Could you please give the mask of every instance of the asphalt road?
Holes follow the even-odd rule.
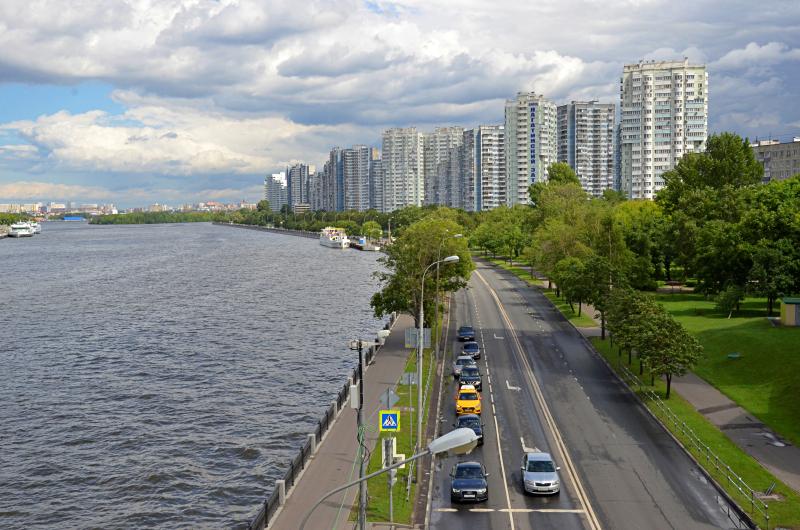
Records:
[[[438,459],[435,469],[431,510],[431,528],[452,529],[496,528],[525,530],[547,528],[670,529],[732,528],[717,492],[682,450],[589,349],[582,338],[541,293],[527,288],[517,277],[480,263],[467,289],[456,295],[455,325],[473,325],[484,353],[479,363],[483,377],[483,415],[485,443],[470,455]],[[532,496],[522,493],[520,468],[524,451],[536,449],[551,453],[560,469],[561,493],[556,496]],[[449,471],[457,461],[481,460],[489,472],[489,501],[475,504],[451,504]],[[450,376],[443,391],[442,432],[447,432],[455,421],[454,398],[457,387]],[[452,341],[450,352],[460,352],[460,343]]]

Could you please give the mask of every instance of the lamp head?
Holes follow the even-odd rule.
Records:
[[[460,261],[460,257],[456,255],[452,255],[447,257],[442,260],[442,263],[455,263]]]
[[[430,442],[427,449],[434,455],[445,452],[447,452],[451,455],[468,454],[477,446],[478,437],[472,429],[468,428],[458,428]]]

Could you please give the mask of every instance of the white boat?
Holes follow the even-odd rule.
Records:
[[[350,241],[345,233],[344,229],[333,227],[326,227],[320,231],[320,243],[321,245],[333,248],[348,248],[350,245]]]
[[[34,234],[34,229],[29,223],[25,222],[18,222],[10,225],[10,230],[8,234],[9,237],[32,237]]]
[[[40,223],[36,221],[29,221],[28,223],[31,227],[33,229],[33,233],[36,234],[40,234],[42,231]]]

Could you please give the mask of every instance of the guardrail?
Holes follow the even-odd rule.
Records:
[[[269,523],[273,520],[278,508],[284,504],[287,492],[295,483],[327,431],[329,430],[339,412],[343,409],[350,397],[350,386],[360,384],[358,367],[356,367],[331,404],[325,411],[321,419],[317,423],[313,433],[309,433],[305,442],[300,448],[297,455],[288,462],[288,468],[281,479],[276,480],[276,486],[260,507],[258,513],[248,525],[247,530],[262,530],[268,527]],[[363,360],[365,367],[371,363],[381,346],[377,344],[366,349]],[[394,321],[393,315],[383,329],[389,329]]]
[[[691,445],[705,458],[707,463],[713,465],[716,470],[725,477],[726,482],[741,494],[743,500],[749,500],[752,515],[763,519],[766,530],[770,530],[770,518],[767,504],[757,498],[757,492],[753,489],[728,465],[719,458],[710,447],[706,445],[688,425],[671,411],[658,394],[649,388],[632,372],[626,367],[620,364],[618,368],[622,380],[633,390],[634,384],[643,395],[650,399],[671,423],[685,435]],[[753,524],[743,513],[731,512],[729,503],[724,503],[728,509],[727,515],[730,520],[740,528],[752,528]],[[744,523],[743,527],[737,525]]]

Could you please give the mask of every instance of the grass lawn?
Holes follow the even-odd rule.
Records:
[[[705,350],[705,355],[694,371],[779,434],[796,445],[800,445],[800,327],[788,328],[772,326],[767,319],[765,299],[749,298],[743,302],[739,313],[730,318],[714,309],[714,302],[694,294],[661,294],[656,297],[674,317],[699,339]],[[733,352],[740,352],[741,358],[733,360],[726,356]]]
[[[536,278],[531,276],[529,268],[524,268],[519,265],[510,266],[508,261],[500,258],[485,258],[490,262],[499,267],[511,272],[524,281],[531,285],[541,289],[541,290],[561,312],[562,314],[576,326],[581,327],[597,327],[598,324],[588,315],[583,310],[579,316],[577,310],[577,305],[573,304],[574,311],[564,299],[556,297],[555,289],[548,289],[542,286],[542,281]]]
[[[410,438],[412,430],[416,438],[416,412],[412,415],[409,411],[410,406],[416,411],[417,403],[416,385],[404,385],[398,384],[394,390],[400,399],[393,408],[401,410],[400,419],[400,433],[381,433],[381,437],[375,445],[369,457],[367,474],[383,468],[382,455],[383,437],[396,436],[396,452],[410,458],[414,453]],[[396,482],[392,489],[393,495],[393,522],[398,523],[410,524],[415,500],[417,484],[413,482],[407,501],[406,494],[407,477],[411,469],[410,463],[403,469],[398,469]],[[389,510],[388,473],[373,478],[367,481],[368,500],[367,521],[389,521]],[[426,349],[424,353],[423,380],[427,381],[431,374],[430,365],[433,349]],[[406,372],[416,372],[416,352],[410,350],[409,357],[405,368]],[[372,432],[378,432],[377,417],[372,419],[368,428]],[[357,498],[350,515],[351,522],[357,520]],[[427,421],[427,411],[423,420],[423,430]],[[431,385],[437,383],[431,380]]]
[[[781,482],[742,450],[674,391],[669,400],[664,401],[669,409],[689,426],[703,442],[707,445],[751,487],[757,491],[764,491],[773,483],[777,484],[774,491],[783,498],[779,501],[769,501],[770,528],[800,528],[800,496]],[[637,392],[651,411],[661,419],[707,470],[739,504],[742,508],[753,516],[755,522],[763,528],[767,526],[759,512],[750,513],[750,498],[742,496],[739,491],[728,484],[724,475],[720,473],[710,464],[706,467],[705,456],[700,454],[682,433],[663,417],[663,412],[644,394]],[[608,341],[602,341],[598,338],[591,338],[593,345],[609,362],[615,369],[620,360],[616,347],[612,353]],[[662,396],[665,392],[665,382],[656,379],[654,390]],[[638,374],[638,365],[635,358],[631,370]],[[621,362],[627,365],[627,355],[622,355]]]

